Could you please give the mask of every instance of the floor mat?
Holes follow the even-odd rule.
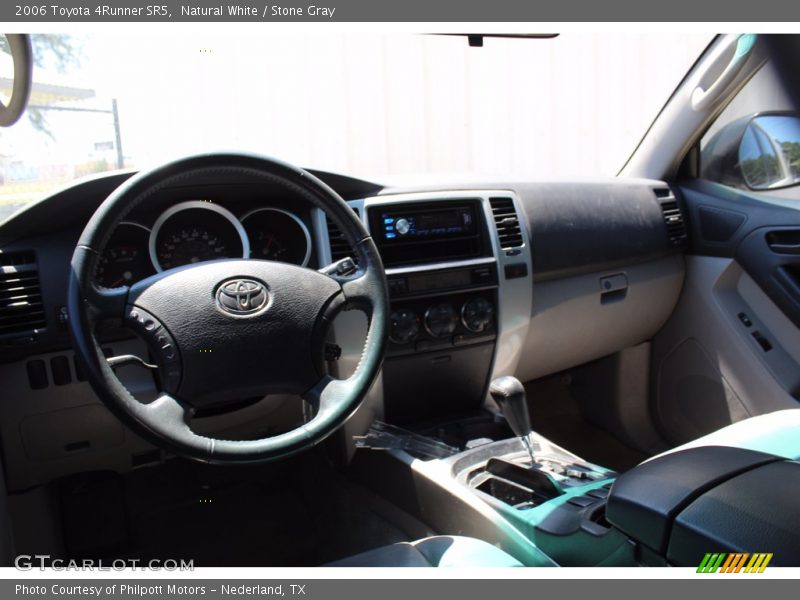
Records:
[[[646,459],[647,455],[624,444],[608,432],[588,422],[582,417],[576,401],[570,393],[569,388],[560,376],[553,376],[525,384],[533,429],[563,447],[590,462],[621,472],[627,471]]]
[[[137,553],[143,556],[160,558],[193,557],[197,566],[301,566],[321,563],[324,557],[320,555],[318,533],[311,523],[311,517],[299,495],[293,491],[271,492],[256,485],[243,485],[203,494],[196,500],[152,512],[139,515],[135,525]]]
[[[120,558],[193,560],[195,566],[312,566],[322,564],[384,545],[410,539],[414,536],[371,508],[367,496],[330,466],[315,452],[300,457],[265,467],[216,467],[175,459],[159,467],[138,470],[123,476],[115,475],[93,483],[96,493],[102,492],[101,486],[124,489],[124,493],[116,495],[118,507],[106,506],[111,513],[124,515],[129,537],[124,545],[115,538],[114,551],[108,552],[110,544],[100,535],[87,536],[85,532],[97,530],[88,511],[75,509],[80,503],[63,498],[65,531],[75,538],[69,546],[81,554],[70,558],[97,556],[109,559]],[[86,489],[81,484],[64,489]]]

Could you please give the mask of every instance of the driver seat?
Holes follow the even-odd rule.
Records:
[[[411,542],[402,542],[367,551],[363,553],[330,563],[323,566],[336,567],[515,567],[523,567],[521,563],[505,552],[487,542],[474,538],[458,536],[434,536]]]

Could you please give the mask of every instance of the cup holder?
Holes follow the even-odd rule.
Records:
[[[513,507],[521,509],[532,508],[561,495],[563,492],[559,485],[544,472],[501,459],[493,458],[486,463],[485,468],[478,469],[470,475],[470,486],[499,500]]]
[[[549,499],[530,490],[497,477],[489,477],[475,488],[511,506],[521,509],[532,508],[541,504]]]

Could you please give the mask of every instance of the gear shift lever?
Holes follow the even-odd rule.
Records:
[[[530,440],[530,434],[532,430],[524,386],[519,380],[511,376],[505,376],[494,379],[491,383],[489,390],[490,395],[499,406],[505,418],[515,435],[519,436],[530,456],[532,465],[536,464],[536,462]]]

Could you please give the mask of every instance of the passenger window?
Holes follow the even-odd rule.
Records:
[[[779,77],[771,63],[767,63],[745,86],[725,109],[702,138],[700,144],[700,177],[729,186],[756,192],[766,192],[791,197],[798,197],[798,190],[785,190],[800,183],[798,175],[800,163],[800,119]]]

